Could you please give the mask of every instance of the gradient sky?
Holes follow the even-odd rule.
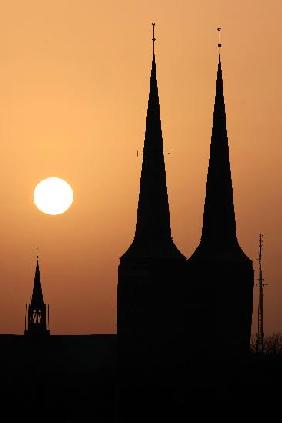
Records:
[[[115,331],[117,271],[119,258],[129,245],[134,234],[142,157],[136,155],[143,145],[151,60],[151,22],[156,21],[156,55],[172,230],[175,243],[188,258],[194,250],[200,238],[213,109],[217,60],[217,26],[222,25],[222,59],[238,237],[243,250],[252,258],[257,270],[258,236],[261,231],[265,237],[264,261],[265,291],[265,332],[282,331],[281,194],[282,170],[282,50],[281,1],[241,0],[231,1],[141,0],[110,0],[102,2],[93,0],[11,0],[1,2],[0,25],[0,159],[1,194],[0,225],[0,333],[23,333],[25,304],[29,299],[32,289],[37,247],[39,247],[42,281],[45,299],[50,305],[52,333],[110,333]],[[42,214],[33,206],[33,190],[37,182],[49,176],[65,178],[75,190],[75,203],[66,214],[54,217]],[[257,295],[255,295],[254,321],[256,322]]]

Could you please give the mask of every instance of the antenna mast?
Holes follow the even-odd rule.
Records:
[[[259,255],[258,259],[259,265],[259,272],[258,283],[257,285],[259,289],[259,293],[258,314],[258,323],[256,345],[256,352],[259,353],[263,353],[264,349],[264,330],[263,325],[264,321],[263,319],[264,315],[263,304],[263,297],[264,299],[263,289],[265,285],[264,282],[262,268],[262,256],[263,240],[263,236],[261,233],[259,236]]]

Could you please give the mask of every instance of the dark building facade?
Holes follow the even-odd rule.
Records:
[[[166,180],[166,174],[163,150],[163,143],[160,114],[160,108],[156,72],[156,60],[153,52],[145,136],[143,152],[143,161],[140,182],[140,188],[135,235],[132,244],[120,259],[120,263],[118,271],[118,284],[117,301],[118,305],[117,326],[119,345],[124,346],[130,357],[136,357],[142,355],[143,360],[147,353],[160,361],[169,341],[167,335],[175,333],[175,307],[177,303],[174,297],[178,290],[177,285],[181,280],[186,260],[174,244],[171,234],[170,217]]]
[[[33,291],[30,303],[27,307],[25,319],[25,330],[24,334],[33,336],[48,335],[50,334],[49,328],[49,306],[44,303],[40,274],[39,261],[37,256],[36,270],[35,271]]]
[[[248,351],[251,331],[253,300],[253,270],[252,261],[248,258],[239,245],[236,233],[236,223],[233,200],[233,192],[230,165],[223,86],[221,59],[219,54],[216,87],[216,92],[213,116],[213,124],[210,148],[210,155],[206,186],[206,195],[204,208],[202,234],[199,245],[187,263],[187,284],[191,285],[190,295],[192,308],[188,314],[190,318],[189,327],[199,347],[210,352],[231,352],[238,353]]]
[[[150,355],[160,362],[162,358],[181,361],[191,354],[202,352],[210,354],[221,352],[248,352],[251,331],[253,292],[253,269],[252,262],[241,249],[237,239],[228,143],[221,62],[219,55],[209,164],[201,241],[195,252],[188,261],[176,247],[171,236],[170,217],[166,181],[157,79],[155,54],[153,48],[153,54],[147,115],[136,229],[133,242],[121,258],[118,271],[117,314],[117,327],[119,351],[128,362],[132,357],[144,359]]]

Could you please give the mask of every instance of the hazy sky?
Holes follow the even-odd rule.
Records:
[[[217,60],[217,26],[222,25],[222,57],[228,130],[238,235],[242,248],[253,260],[257,270],[258,235],[261,231],[265,236],[264,264],[265,288],[266,333],[282,330],[281,196],[282,168],[282,46],[282,1],[239,0],[233,1],[141,0],[110,0],[102,2],[93,0],[1,1],[0,18],[0,174],[1,178],[0,241],[0,333],[22,333],[24,328],[24,309],[32,291],[36,252],[39,246],[43,288],[46,302],[50,303],[52,333],[109,333],[115,331],[117,270],[119,258],[129,245],[134,235],[141,163],[142,157],[135,154],[143,145],[151,60],[151,22],[156,21],[156,38],[157,67],[172,227],[175,243],[187,257],[193,252],[200,238],[213,109]],[[65,178],[74,188],[75,200],[71,209],[62,216],[50,216],[40,213],[33,204],[33,189],[38,181],[50,175]],[[258,298],[255,294],[255,312]]]

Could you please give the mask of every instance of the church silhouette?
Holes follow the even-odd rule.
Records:
[[[120,259],[118,276],[117,317],[117,330],[120,360],[127,366],[134,366],[138,363],[153,363],[170,360],[179,361],[192,354],[217,354],[223,351],[227,354],[243,354],[248,352],[250,340],[253,302],[253,271],[252,262],[241,249],[236,236],[236,222],[233,201],[233,192],[229,158],[229,151],[226,124],[221,58],[219,53],[209,164],[206,186],[206,195],[203,218],[202,236],[198,247],[188,260],[183,256],[174,243],[171,233],[169,205],[167,191],[156,69],[155,38],[153,34],[153,52],[142,169],[140,180],[140,188],[135,235],[132,243]]]
[[[202,229],[199,245],[188,260],[174,244],[171,229],[157,79],[154,24],[153,25],[153,52],[139,197],[135,233],[132,242],[119,260],[117,293],[117,334],[110,335],[50,336],[49,307],[44,302],[38,257],[36,264],[33,290],[30,303],[26,308],[24,336],[0,335],[2,371],[2,382],[0,392],[3,404],[2,411],[7,408],[10,421],[18,421],[22,415],[36,416],[39,421],[69,422],[89,421],[158,422],[169,416],[172,421],[190,420],[192,409],[199,411],[204,403],[212,417],[211,405],[217,412],[223,403],[235,407],[256,398],[256,371],[263,366],[266,375],[270,368],[277,368],[272,363],[251,359],[249,353],[252,317],[254,272],[252,262],[241,249],[237,238],[225,110],[221,56],[219,47],[213,120]],[[271,398],[275,398],[274,383]],[[254,381],[250,390],[250,380]]]
[[[229,390],[243,389],[230,387],[230,372],[237,370],[240,376],[244,371],[240,366],[249,354],[253,306],[253,294],[254,274],[252,262],[241,249],[237,238],[225,110],[221,56],[221,43],[218,44],[219,51],[209,164],[208,168],[202,230],[199,245],[187,261],[175,244],[171,233],[169,203],[167,191],[156,67],[154,24],[153,25],[153,52],[140,187],[135,234],[132,243],[121,257],[118,272],[117,313],[118,415],[120,422],[129,422],[134,414],[134,421],[147,421],[149,413],[152,422],[169,417],[175,421],[182,420],[184,409],[198,411],[203,402],[218,404],[218,398],[214,397],[219,390],[221,401]],[[171,401],[172,392],[178,400]],[[234,406],[238,398],[234,399],[230,403]],[[218,379],[224,384],[219,388]],[[164,398],[169,398],[164,405]]]

